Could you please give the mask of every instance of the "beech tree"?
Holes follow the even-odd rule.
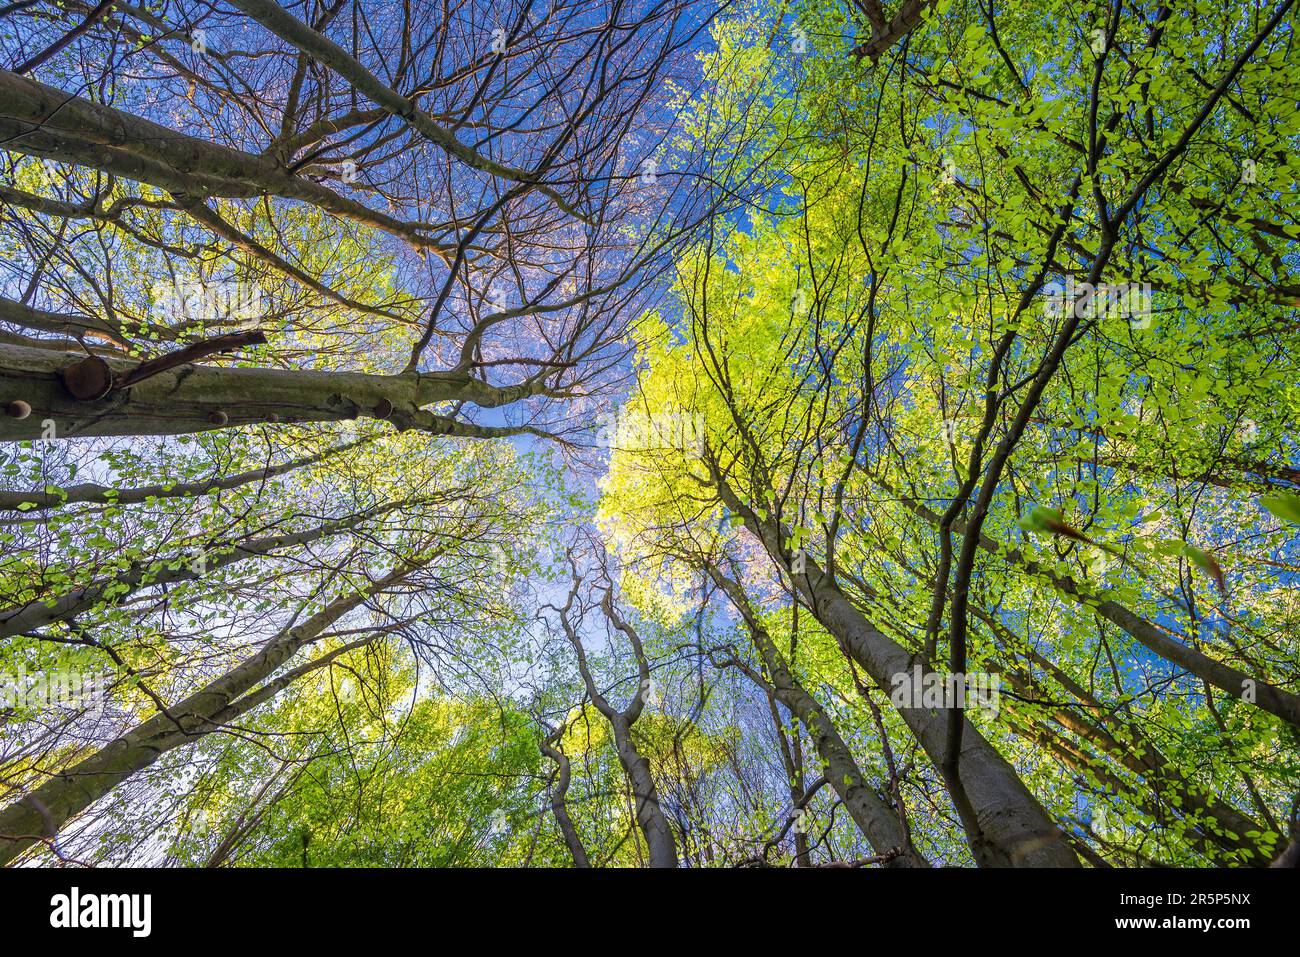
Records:
[[[679,266],[678,313],[665,308],[658,332],[643,326],[642,375],[629,406],[645,416],[696,416],[707,439],[694,452],[642,449],[615,459],[604,508],[634,562],[684,561],[719,575],[736,558],[752,568],[754,603],[792,602],[826,630],[873,709],[885,709],[896,676],[997,671],[1018,682],[995,722],[971,708],[895,706],[897,718],[926,754],[979,864],[1208,859],[1263,864],[1281,849],[1294,794],[1293,777],[1235,760],[1172,771],[1162,752],[1198,746],[1240,756],[1242,733],[1289,768],[1294,737],[1295,674],[1278,642],[1273,572],[1292,539],[1294,493],[1289,479],[1290,309],[1290,149],[1272,147],[1294,135],[1288,100],[1295,81],[1278,58],[1289,41],[1290,5],[1230,15],[1235,42],[1212,48],[1197,40],[1212,15],[1202,8],[1134,8],[1054,33],[1055,46],[1041,51],[1047,12],[932,19],[864,77],[849,57],[809,56],[786,108],[809,115],[809,132],[784,161],[792,180],[781,201],[740,230],[715,230]],[[827,36],[839,10],[811,10],[803,38]],[[1160,715],[1125,720],[1147,693]],[[758,78],[783,54],[773,47],[752,66]],[[1206,216],[1233,195],[1241,215]],[[1263,777],[1280,784],[1270,799],[1258,787]],[[1280,650],[1270,666],[1251,646]]]
[[[726,207],[688,161],[660,180],[658,149],[673,128],[660,115],[677,59],[708,21],[672,2],[633,8],[562,2],[546,10],[458,5],[436,29],[410,8],[370,16],[358,5],[241,4],[194,13],[168,3],[159,11],[119,3],[110,9],[22,4],[10,12],[16,70],[0,74],[0,127],[6,142],[7,287],[0,399],[9,409],[0,439],[173,434],[259,423],[325,422],[369,416],[440,435],[493,436],[534,428],[523,423],[543,413],[527,400],[579,396],[617,357],[631,319],[664,259],[704,215]],[[472,412],[524,405],[510,426],[475,424]]]
[[[635,0],[412,5],[347,1],[76,2],[0,5],[0,863],[40,865],[706,867],[1261,867],[1294,864],[1300,844],[1300,736],[1298,371],[1300,74],[1293,0],[1000,6],[978,0]]]

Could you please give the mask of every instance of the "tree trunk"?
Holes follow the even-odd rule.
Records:
[[[190,136],[132,114],[105,106],[0,68],[0,135],[7,150],[88,167],[169,191],[215,197],[254,198],[269,194],[305,202],[344,218],[396,235],[417,247],[443,250],[417,227],[371,209],[306,178],[293,175],[276,159],[235,149]]]
[[[970,800],[978,831],[967,835],[976,862],[982,866],[1078,867],[1080,863],[1065,837],[1004,758],[964,717],[963,742],[956,769]],[[891,689],[896,675],[909,674],[916,663],[908,651],[882,634],[808,556],[805,572],[792,575],[796,589],[813,613],[881,689]],[[897,710],[936,767],[942,766],[947,748],[948,709],[902,708]],[[714,474],[724,501],[762,542],[773,561],[787,568],[778,533],[771,521],[760,521],[752,510],[744,505],[721,476]]]
[[[929,864],[913,847],[897,812],[889,807],[873,790],[847,745],[822,707],[794,676],[769,634],[754,615],[746,597],[737,584],[710,567],[709,572],[745,619],[753,642],[770,680],[764,682],[782,703],[794,713],[808,730],[815,746],[826,767],[826,778],[877,855],[897,852],[888,867],[925,867]]]
[[[660,805],[649,763],[636,747],[631,735],[631,723],[624,714],[617,713],[609,718],[613,731],[616,754],[628,780],[633,793],[637,823],[646,841],[650,868],[678,868],[677,848],[671,829]]]
[[[132,775],[156,762],[163,754],[220,729],[223,724],[249,709],[239,699],[335,622],[375,594],[405,577],[414,566],[408,565],[394,571],[357,594],[338,599],[300,625],[285,630],[266,643],[260,651],[175,706],[148,719],[71,768],[53,775],[27,796],[0,810],[0,866],[8,863],[33,843],[54,836],[64,824]],[[254,693],[250,704],[261,704],[272,695]]]
[[[339,421],[365,417],[386,418],[399,428],[414,428],[438,434],[488,438],[518,434],[527,429],[475,426],[422,410],[428,404],[459,400],[486,407],[501,406],[531,395],[531,389],[492,386],[461,372],[417,373],[394,375],[185,365],[170,369],[125,388],[114,388],[104,399],[84,401],[73,398],[63,381],[63,372],[85,359],[76,355],[4,344],[0,349],[0,410],[16,400],[26,401],[32,411],[23,418],[0,414],[0,441],[90,436],[175,435],[252,424]],[[116,381],[136,367],[138,363],[111,358],[104,360]]]
[[[589,858],[568,809],[566,798],[570,782],[570,761],[560,748],[551,744],[547,741],[542,741],[539,746],[541,751],[557,763],[558,779],[552,794],[551,808],[562,836],[573,858],[575,868],[590,868]]]

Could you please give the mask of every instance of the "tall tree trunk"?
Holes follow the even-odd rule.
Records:
[[[808,730],[815,746],[826,767],[826,778],[877,855],[897,853],[887,864],[894,867],[925,867],[929,864],[912,845],[897,811],[891,808],[877,795],[858,765],[851,751],[822,707],[794,676],[769,634],[757,618],[738,584],[710,566],[709,573],[744,618],[754,646],[768,676],[753,675],[796,715]]]
[[[393,375],[185,365],[168,370],[125,388],[116,388],[103,399],[82,401],[73,397],[64,383],[63,373],[86,357],[13,345],[0,345],[0,409],[19,399],[32,410],[22,418],[0,414],[0,441],[123,435],[176,435],[249,424],[325,422],[368,417],[389,419],[396,427],[417,429],[436,434],[486,438],[519,434],[530,429],[471,425],[423,410],[430,404],[457,400],[488,408],[505,405],[533,394],[535,388],[494,387],[461,371]],[[116,382],[139,365],[125,359],[103,359]],[[53,436],[47,435],[46,419],[53,421]]]
[[[552,737],[540,742],[539,747],[543,754],[551,758],[557,764],[557,780],[552,792],[551,807],[562,837],[570,851],[576,868],[590,868],[589,857],[567,807],[567,794],[571,777],[570,760],[558,745],[558,739],[563,733],[562,727],[553,737],[556,743],[552,743]]]
[[[245,694],[270,676],[304,646],[318,638],[324,630],[383,589],[400,581],[416,567],[407,563],[357,593],[334,601],[303,623],[280,632],[250,658],[174,706],[151,717],[69,769],[52,775],[31,793],[0,810],[0,865],[6,864],[35,842],[54,837],[64,824],[129,777],[155,763],[162,755],[221,729],[224,724],[269,699],[290,682],[281,680],[250,694]]]
[[[675,869],[679,864],[675,838],[661,806],[649,762],[640,754],[632,735],[632,727],[644,710],[650,678],[649,666],[639,634],[616,612],[610,592],[606,592],[601,607],[607,619],[629,639],[636,659],[640,682],[637,692],[626,707],[620,711],[601,693],[590,670],[582,640],[569,617],[581,580],[576,578],[567,603],[559,612],[560,622],[577,657],[579,670],[591,701],[611,725],[616,755],[633,794],[636,823],[646,842],[650,867]]]
[[[417,226],[371,209],[305,177],[295,175],[276,159],[263,155],[248,153],[184,134],[138,116],[108,107],[0,68],[0,135],[7,150],[84,166],[170,191],[214,197],[255,198],[267,194],[305,202],[344,218],[391,233],[420,248],[443,249]]]
[[[675,840],[670,826],[659,802],[657,789],[653,779],[649,763],[636,746],[631,733],[632,722],[622,712],[608,716],[613,732],[616,754],[632,789],[637,823],[646,841],[649,866],[653,868],[678,868],[678,859]]]
[[[967,839],[977,863],[983,866],[1022,866],[1075,867],[1080,863],[1066,838],[1003,756],[964,718],[963,743],[955,768],[968,797],[976,820],[967,824]],[[908,651],[882,634],[823,572],[811,557],[806,558],[805,572],[792,575],[796,590],[815,616],[881,689],[891,689],[896,676],[910,674],[917,661]],[[948,709],[902,708],[897,710],[935,766],[941,768],[946,754]],[[790,567],[779,532],[771,519],[763,521],[737,497],[723,476],[713,473],[724,502],[761,541],[772,560],[782,567]]]

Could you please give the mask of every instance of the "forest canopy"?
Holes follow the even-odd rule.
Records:
[[[1294,0],[1001,4],[988,0],[464,0],[437,5],[345,0],[23,1],[0,5],[0,859],[8,865],[695,867],[1257,867],[1300,862],[1300,200],[1300,73]]]

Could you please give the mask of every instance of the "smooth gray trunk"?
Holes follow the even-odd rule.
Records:
[[[1077,867],[1080,862],[1065,837],[1003,756],[964,718],[962,748],[955,767],[975,815],[978,832],[966,835],[976,862],[982,866]],[[806,572],[791,576],[801,597],[819,620],[881,689],[892,689],[896,675],[911,674],[917,659],[877,629],[826,575],[811,557],[806,558]],[[947,749],[948,708],[903,708],[896,709],[936,767],[942,767]],[[773,561],[786,568],[778,532],[771,520],[761,522],[722,480],[718,488],[730,509],[743,517],[747,528],[760,539]]]
[[[67,391],[60,374],[85,356],[4,344],[0,348],[0,441],[91,436],[176,435],[251,424],[327,422],[369,417],[385,418],[399,428],[412,428],[439,434],[487,438],[517,434],[525,429],[471,425],[425,411],[423,407],[439,402],[462,401],[485,407],[500,406],[529,396],[530,389],[494,387],[461,372],[415,373],[396,375],[186,365],[178,366],[96,401],[75,400]],[[31,415],[21,419],[3,414],[3,408],[18,399],[31,405]],[[134,369],[139,363],[113,358],[105,360],[118,377]]]
[[[265,702],[288,683],[282,682],[242,700],[241,696],[272,675],[288,659],[344,615],[361,605],[367,598],[409,574],[411,566],[392,572],[360,593],[336,600],[300,625],[281,632],[252,657],[176,705],[148,719],[72,767],[50,777],[28,795],[0,810],[0,866],[8,863],[33,843],[52,837],[68,821],[132,775],[156,762],[163,754],[210,734],[254,705]]]
[[[888,863],[895,867],[925,867],[929,864],[912,846],[898,813],[887,805],[874,791],[834,724],[821,706],[796,678],[768,633],[754,615],[746,597],[737,584],[711,569],[712,577],[727,593],[746,621],[753,643],[769,677],[763,682],[775,695],[805,726],[825,766],[825,777],[877,855],[895,851],[899,854]]]

